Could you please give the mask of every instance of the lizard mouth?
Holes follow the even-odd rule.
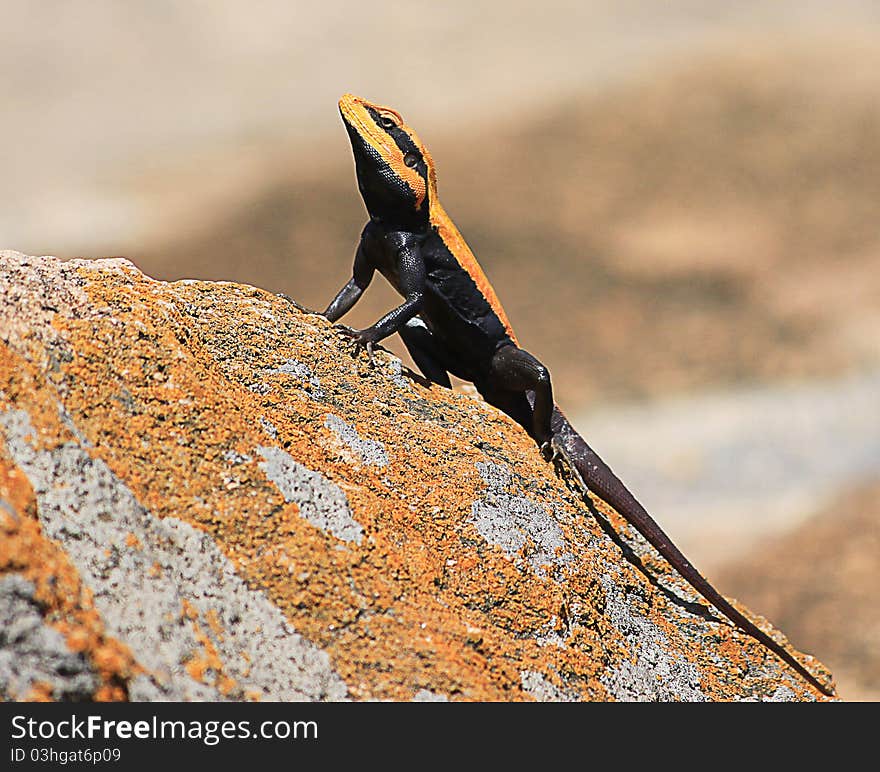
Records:
[[[343,116],[350,115],[358,112],[358,108],[364,111],[369,108],[384,114],[391,114],[396,120],[398,126],[404,126],[404,121],[401,115],[395,110],[391,108],[373,103],[367,100],[350,93],[346,93],[339,99],[339,108]]]
[[[378,126],[371,113],[377,113],[385,117],[391,117],[397,127],[401,128],[405,126],[402,116],[396,111],[391,108],[379,105],[349,93],[341,97],[338,104],[340,112],[344,120],[357,130],[361,136],[368,137],[382,145],[390,148],[389,142],[393,142],[388,135],[386,131]]]
[[[367,153],[376,157],[385,165],[410,189],[415,200],[415,208],[420,209],[427,196],[426,182],[416,169],[408,167],[404,161],[404,153],[390,133],[389,129],[401,129],[410,137],[411,132],[398,112],[390,108],[372,103],[351,93],[347,93],[340,98],[338,103],[341,116],[349,131],[353,143],[361,144]],[[389,119],[394,122],[394,127],[383,127],[378,123],[377,115],[384,119]]]
[[[339,101],[339,111],[345,123],[363,140],[378,150],[380,154],[387,157],[392,151],[393,141],[386,132],[377,125],[370,114],[368,108],[376,109],[372,104],[361,98],[352,94],[344,94]]]
[[[346,93],[340,98],[338,103],[340,112],[344,115],[351,112],[356,104],[361,104],[365,101],[351,93]]]

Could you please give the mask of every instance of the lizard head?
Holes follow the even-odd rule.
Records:
[[[339,101],[339,109],[351,142],[356,168],[359,189],[370,216],[409,228],[416,227],[427,228],[429,223],[429,203],[436,198],[436,184],[432,158],[414,131],[394,109],[374,104],[352,94],[346,94]]]

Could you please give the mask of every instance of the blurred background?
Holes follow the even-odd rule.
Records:
[[[446,2],[375,0],[369,3],[203,0],[36,2],[0,4],[0,247],[65,257],[125,255],[154,278],[226,279],[287,293],[309,308],[322,309],[349,276],[354,246],[365,218],[335,101],[347,90],[396,108],[416,127],[438,163],[441,198],[495,285],[522,343],[551,367],[559,402],[574,422],[716,587],[772,620],[793,642],[831,666],[846,700],[880,699],[880,187],[880,6],[873,1],[629,0]],[[379,278],[345,322],[365,326],[398,301]]]

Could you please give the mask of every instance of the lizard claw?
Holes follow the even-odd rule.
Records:
[[[583,479],[580,472],[573,463],[566,449],[556,435],[549,440],[541,445],[541,453],[547,461],[553,464],[556,472],[559,476],[573,484],[582,495],[588,494],[588,488]]]
[[[373,355],[375,343],[368,330],[355,330],[346,326],[339,325],[336,330],[342,335],[352,340],[354,345],[353,356],[356,357],[361,350],[365,350],[367,354],[370,365],[374,367],[375,363]]]
[[[557,464],[558,460],[564,457],[564,450],[562,446],[555,435],[540,445],[540,451],[544,459],[549,463]]]

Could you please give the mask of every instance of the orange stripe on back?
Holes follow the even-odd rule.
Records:
[[[513,342],[519,344],[504,310],[493,288],[464,239],[437,199],[433,198],[430,202],[430,214],[431,224],[436,227],[438,233],[461,266],[466,271],[501,322]]]

